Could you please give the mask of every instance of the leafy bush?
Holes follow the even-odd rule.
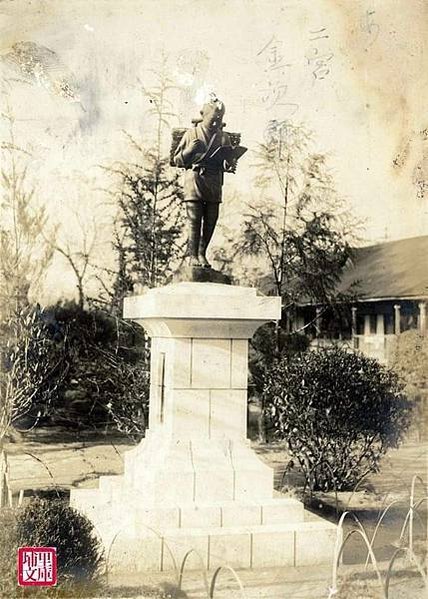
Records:
[[[7,320],[0,323],[0,404],[1,416],[0,437],[12,422],[16,422],[27,414],[33,412],[32,417],[47,411],[57,398],[59,386],[66,377],[68,368],[66,357],[62,343],[51,334],[46,324],[44,311],[38,305],[34,308],[28,307],[13,315]]]
[[[128,322],[97,309],[83,310],[74,304],[58,305],[52,311],[52,321],[55,326],[67,331],[68,352],[70,364],[69,379],[63,389],[62,403],[58,407],[55,417],[57,421],[95,427],[113,422],[118,430],[131,434],[143,434],[147,419],[149,388],[149,355],[143,329],[133,322]]]
[[[11,419],[29,412],[27,419],[69,426],[98,427],[113,423],[119,431],[136,436],[143,435],[147,420],[149,387],[149,350],[143,329],[133,322],[125,321],[98,309],[82,309],[72,301],[43,310],[37,309],[29,311],[30,318],[20,320],[21,328],[12,340],[10,352],[2,352],[3,358],[11,366],[0,370],[9,375],[6,383],[0,378],[0,391],[3,398],[3,387],[9,391]],[[16,405],[27,410],[15,410]],[[28,343],[22,342],[28,338]]]
[[[408,330],[397,336],[395,346],[391,358],[391,366],[400,377],[405,385],[405,391],[407,395],[413,402],[414,416],[413,420],[412,433],[417,435],[418,440],[428,440],[428,335],[423,335],[417,330]]]
[[[375,360],[358,353],[351,353],[336,348],[329,350],[305,352],[281,360],[268,371],[265,378],[264,397],[267,413],[278,437],[286,440],[291,455],[296,459],[312,490],[350,490],[367,473],[377,471],[380,459],[387,449],[398,445],[410,423],[410,404],[402,393],[402,386],[396,374],[382,366]]]
[[[74,584],[89,583],[94,581],[98,578],[103,552],[99,541],[94,533],[93,526],[88,519],[62,501],[50,501],[39,499],[34,499],[25,507],[18,511],[16,527],[18,546],[49,546],[57,548],[58,579],[59,583],[70,583]]]
[[[410,330],[404,332],[397,336],[396,343],[392,357],[392,367],[402,378],[406,385],[406,391],[413,395],[415,395],[423,389],[428,389],[428,336],[422,334],[416,330]]]
[[[265,415],[263,390],[266,373],[271,366],[273,362],[285,356],[295,355],[294,353],[306,350],[309,344],[309,340],[306,336],[295,333],[288,334],[280,327],[276,327],[274,323],[267,323],[258,329],[253,336],[249,345],[249,386],[250,398],[256,398],[260,407],[260,411],[258,419],[258,437],[260,442],[266,442],[271,434]]]
[[[267,323],[258,329],[254,334],[250,342],[249,351],[250,386],[257,395],[261,395],[264,385],[264,378],[266,372],[273,361],[287,355],[290,356],[300,352],[306,351],[310,343],[309,338],[304,335],[297,333],[287,333],[282,329],[276,327],[274,323]]]

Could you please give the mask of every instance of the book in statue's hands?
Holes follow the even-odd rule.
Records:
[[[230,164],[235,160],[239,160],[247,150],[248,148],[241,146],[224,145],[226,146],[219,146],[213,153],[208,156],[209,160],[213,159],[221,163],[225,161]]]

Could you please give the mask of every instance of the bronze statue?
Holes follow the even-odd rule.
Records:
[[[217,223],[222,194],[224,172],[235,172],[238,158],[247,150],[236,143],[240,136],[236,134],[229,134],[223,131],[223,118],[225,111],[224,104],[215,98],[204,105],[201,111],[201,118],[194,121],[194,127],[186,130],[172,156],[172,161],[175,165],[186,169],[184,184],[184,197],[188,220],[188,245],[189,265],[193,267],[205,267],[210,268],[206,253]]]

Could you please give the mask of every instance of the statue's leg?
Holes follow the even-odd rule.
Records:
[[[201,236],[201,226],[203,214],[203,203],[199,201],[185,201],[186,206],[188,226],[188,238],[187,249],[189,260],[189,266],[201,266],[198,257],[198,252]]]
[[[199,245],[199,261],[203,266],[210,267],[210,265],[206,257],[207,248],[211,240],[218,219],[219,211],[219,203],[215,202],[206,202],[204,204],[202,234]]]

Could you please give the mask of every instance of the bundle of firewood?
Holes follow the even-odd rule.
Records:
[[[174,158],[175,154],[178,146],[183,136],[188,129],[189,128],[172,128],[172,136],[170,152],[170,165],[175,167]],[[241,139],[241,134],[234,132],[225,132],[229,137],[231,141],[231,146],[239,146]]]

